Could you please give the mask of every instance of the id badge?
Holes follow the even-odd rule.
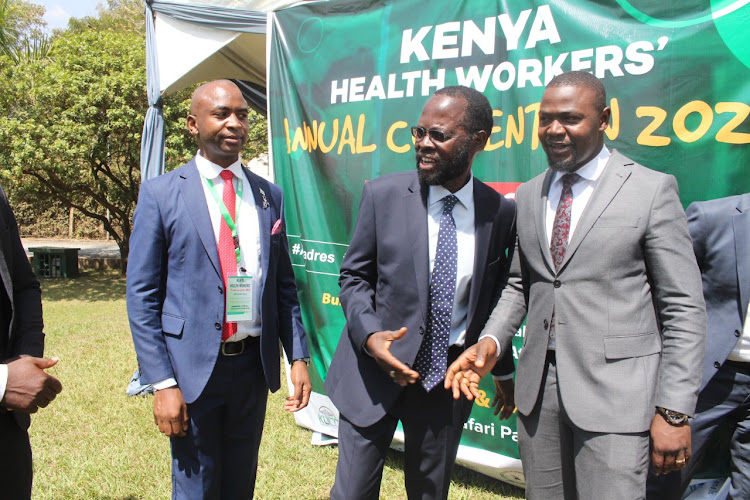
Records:
[[[226,319],[228,322],[249,321],[254,321],[253,299],[254,293],[254,278],[251,276],[228,276],[228,285],[226,307]]]

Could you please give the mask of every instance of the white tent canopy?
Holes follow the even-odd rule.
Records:
[[[221,78],[228,78],[247,81],[266,88],[266,14],[300,2],[289,0],[183,0],[179,2],[164,2],[156,0],[146,0],[147,52],[147,81],[149,108],[144,125],[141,152],[141,173],[144,180],[160,174],[164,169],[164,133],[162,109],[162,97],[199,82]]]

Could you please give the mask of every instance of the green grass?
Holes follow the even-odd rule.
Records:
[[[60,357],[60,363],[50,371],[62,381],[64,390],[51,405],[34,416],[30,432],[34,456],[34,499],[167,499],[171,495],[169,442],[154,426],[150,397],[126,397],[125,390],[136,363],[126,315],[124,278],[113,272],[86,272],[78,279],[42,280],[43,301],[47,338],[45,355]],[[269,398],[264,434],[260,452],[256,499],[326,499],[335,474],[337,447],[312,447],[310,431],[296,426],[292,415],[282,411],[284,395],[284,388]],[[456,468],[451,489],[450,499],[523,499],[523,491],[463,468]],[[381,499],[404,499],[402,454],[390,452],[383,476]]]

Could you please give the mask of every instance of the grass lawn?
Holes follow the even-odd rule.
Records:
[[[50,371],[62,381],[64,390],[52,404],[33,417],[30,432],[34,456],[34,499],[167,499],[171,495],[169,441],[159,433],[153,422],[151,397],[126,397],[125,390],[136,363],[126,315],[124,279],[114,272],[84,272],[79,279],[42,280],[44,314],[47,337],[45,355],[60,357],[60,363]],[[338,448],[311,446],[311,432],[295,425],[292,415],[282,411],[285,394],[283,389],[270,397],[260,455],[256,494],[258,499],[325,499],[333,482]],[[450,499],[522,499],[524,491],[458,467],[454,475]],[[384,473],[381,499],[404,499],[402,454],[390,452]]]

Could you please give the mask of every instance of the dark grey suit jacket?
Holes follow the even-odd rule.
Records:
[[[524,341],[517,367],[515,399],[519,412],[528,416],[537,404],[544,370],[552,314],[555,310],[557,375],[560,394],[567,414],[576,426],[589,432],[628,433],[647,432],[657,405],[691,415],[694,411],[700,382],[700,367],[703,358],[706,320],[700,278],[674,176],[650,170],[614,151],[574,231],[559,272],[555,272],[545,226],[547,196],[553,173],[549,170],[519,187],[516,197],[518,208],[518,246],[511,268],[509,281],[483,333],[495,335],[505,350],[528,312]]]
[[[742,332],[750,295],[750,192],[742,195],[691,204],[687,210],[689,228],[697,261],[701,270],[708,322],[706,347],[701,388],[704,388],[727,358]]]
[[[3,289],[10,303],[10,316],[9,329],[1,334],[6,336],[5,342],[6,346],[0,356],[0,362],[21,355],[39,357],[43,356],[44,340],[40,285],[31,268],[21,242],[16,221],[4,191],[0,188],[0,277],[2,277]],[[15,417],[21,427],[28,428],[30,420],[29,415],[21,412],[15,412]]]
[[[363,349],[367,337],[376,331],[397,330],[404,325],[408,330],[404,338],[392,344],[391,353],[400,360],[412,367],[427,328],[429,285],[429,264],[427,214],[427,188],[420,187],[415,170],[383,176],[365,184],[351,243],[342,264],[340,281],[341,289],[340,299],[347,322],[332,361],[325,383],[326,392],[342,414],[354,424],[361,427],[371,425],[381,419],[392,406],[403,388],[390,378]],[[469,299],[466,339],[466,347],[475,343],[505,281],[515,237],[515,204],[474,178],[475,230],[475,244],[474,269]],[[503,357],[506,374],[513,371],[513,356]]]

